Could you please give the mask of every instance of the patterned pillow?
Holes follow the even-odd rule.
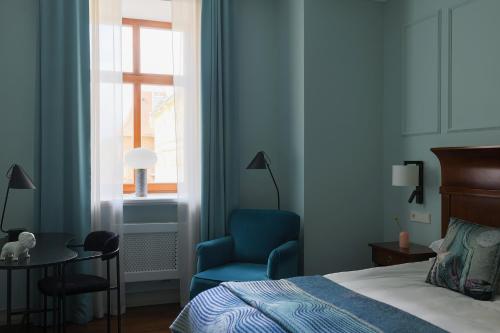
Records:
[[[487,227],[452,218],[450,222],[446,236],[434,263],[428,274],[425,282],[450,289],[479,300],[490,300],[495,296],[498,277],[500,272],[500,229]]]

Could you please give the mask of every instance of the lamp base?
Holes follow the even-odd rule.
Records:
[[[11,242],[18,241],[19,234],[26,231],[26,229],[22,228],[17,228],[15,229],[11,229],[7,230],[8,236],[8,242]]]
[[[135,175],[136,197],[147,197],[148,190],[147,185],[147,169],[135,169]]]

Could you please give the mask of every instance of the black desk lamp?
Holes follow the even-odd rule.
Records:
[[[271,169],[270,164],[270,160],[267,155],[264,151],[259,151],[247,167],[247,169],[267,169],[269,172],[275,186],[277,193],[277,198],[278,210],[280,210],[280,198],[279,189],[272,172]]]
[[[36,189],[32,182],[30,178],[18,164],[14,164],[7,170],[6,176],[9,180],[6,193],[3,209],[0,225],[0,230],[3,232],[8,234],[8,242],[17,241],[18,236],[22,232],[26,229],[14,229],[4,230],[3,225],[6,207],[10,190],[11,189],[29,189],[33,190]]]

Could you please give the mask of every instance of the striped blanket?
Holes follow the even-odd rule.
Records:
[[[176,333],[201,332],[263,332],[267,333],[282,332],[298,333],[309,332],[373,333],[380,332],[436,333],[445,331],[433,325],[396,308],[361,295],[320,276],[312,276],[287,279],[249,282],[229,282],[200,294],[186,306],[171,326],[171,330]]]

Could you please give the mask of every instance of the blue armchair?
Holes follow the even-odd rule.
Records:
[[[200,243],[197,247],[197,274],[192,278],[190,292],[191,299],[201,292],[216,286],[225,281],[250,281],[287,278],[298,275],[299,250],[298,239],[300,227],[300,217],[292,212],[273,210],[235,210],[231,215],[229,221],[229,235],[225,237]]]

